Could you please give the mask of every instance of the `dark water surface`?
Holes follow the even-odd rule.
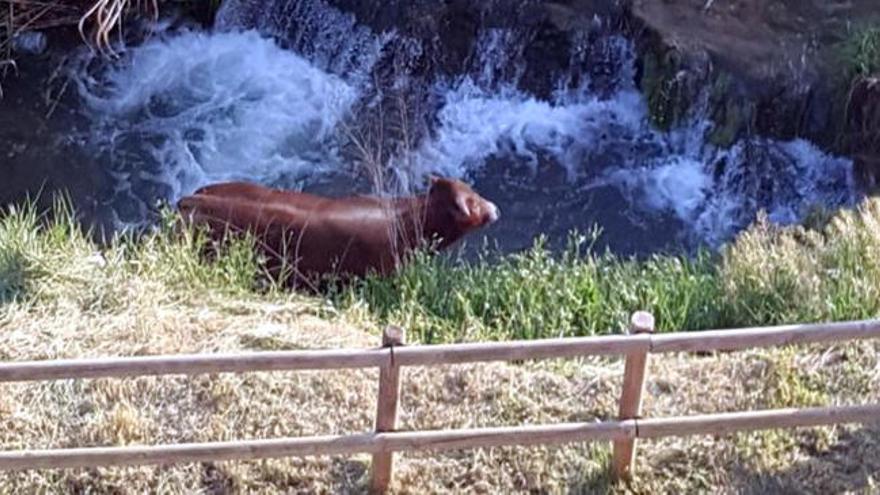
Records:
[[[777,222],[795,222],[815,204],[835,206],[855,201],[850,161],[826,155],[805,141],[778,142],[755,137],[720,150],[704,142],[708,121],[697,113],[684,126],[666,133],[653,130],[635,80],[635,55],[629,41],[609,30],[600,36],[572,35],[571,70],[559,77],[552,94],[538,96],[521,87],[528,69],[520,56],[524,37],[517,28],[482,28],[469,70],[457,75],[426,73],[397,62],[419,54],[420,42],[390,33],[375,33],[320,1],[276,0],[292,7],[298,23],[255,17],[248,2],[230,0],[225,3],[215,30],[167,30],[127,49],[117,62],[100,61],[80,49],[21,59],[19,75],[6,78],[0,114],[0,144],[3,148],[0,202],[11,203],[37,191],[67,191],[85,222],[109,231],[150,226],[159,202],[172,202],[207,182],[240,179],[334,195],[371,191],[365,165],[378,163],[397,183],[418,190],[428,172],[461,177],[502,208],[502,221],[469,240],[470,247],[487,241],[508,252],[528,247],[537,234],[546,234],[554,247],[563,245],[570,230],[603,229],[599,245],[623,254],[689,249],[702,244],[717,246],[751,221],[758,209],[766,209]],[[375,77],[390,56],[398,71],[381,82]]]

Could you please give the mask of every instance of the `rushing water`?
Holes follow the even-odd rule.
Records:
[[[119,63],[103,64],[83,55],[71,71],[88,124],[80,145],[112,178],[100,196],[117,228],[150,222],[157,200],[172,201],[202,185],[220,180],[243,179],[287,187],[322,190],[340,194],[367,187],[354,156],[386,168],[404,184],[418,185],[427,172],[465,178],[502,207],[502,221],[485,233],[507,251],[523,248],[540,232],[561,243],[570,229],[586,230],[596,224],[605,231],[604,243],[619,252],[643,252],[702,243],[717,246],[751,221],[760,208],[768,211],[770,218],[783,223],[799,220],[812,205],[841,206],[855,200],[851,162],[827,155],[803,140],[783,142],[754,137],[721,150],[704,141],[710,122],[697,111],[683,126],[664,133],[650,126],[645,102],[635,86],[635,55],[630,41],[610,31],[596,38],[573,34],[570,70],[560,76],[552,96],[540,98],[520,88],[525,69],[521,32],[514,28],[482,28],[468,69],[456,75],[421,74],[407,63],[421,54],[421,42],[390,32],[377,34],[320,0],[263,2],[226,0],[213,31],[167,30],[126,51]],[[357,140],[351,129],[385,125],[374,121],[391,93],[423,103],[409,133],[397,131],[395,141]],[[396,70],[390,80],[378,80],[379,69],[391,52]]]

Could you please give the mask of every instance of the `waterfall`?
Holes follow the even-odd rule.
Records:
[[[753,136],[722,150],[704,139],[712,124],[703,112],[695,111],[676,128],[663,132],[650,126],[647,106],[635,83],[636,53],[632,42],[596,19],[592,31],[567,33],[569,51],[548,92],[530,86],[538,83],[526,49],[536,39],[536,27],[479,27],[471,52],[455,75],[439,70],[428,49],[440,42],[397,31],[376,32],[322,0],[225,0],[212,32],[166,31],[139,46],[130,47],[120,62],[94,70],[80,69],[74,76],[92,126],[88,142],[106,159],[117,180],[111,202],[122,225],[144,222],[156,196],[172,201],[206,183],[237,178],[287,187],[309,187],[333,174],[349,175],[351,168],[340,149],[351,144],[344,131],[353,125],[370,125],[393,94],[423,103],[412,116],[428,124],[405,147],[393,142],[401,134],[388,131],[388,146],[376,154],[391,171],[416,184],[426,172],[465,178],[506,197],[493,199],[524,211],[497,232],[532,238],[551,222],[527,213],[553,210],[553,221],[559,231],[628,221],[618,232],[656,223],[667,237],[648,250],[672,241],[719,245],[748,224],[762,208],[776,222],[798,222],[814,204],[833,207],[852,204],[856,200],[851,161],[828,155],[804,140],[779,141]],[[668,222],[682,226],[670,238]],[[626,207],[607,202],[619,196]]]

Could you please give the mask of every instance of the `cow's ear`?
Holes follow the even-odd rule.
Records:
[[[429,183],[432,187],[438,183],[443,179],[438,175],[432,173],[430,174],[429,175]]]

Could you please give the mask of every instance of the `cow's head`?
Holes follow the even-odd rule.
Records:
[[[468,185],[460,180],[435,176],[431,176],[428,205],[432,215],[437,221],[445,223],[440,230],[444,233],[456,238],[448,241],[453,242],[459,237],[471,231],[493,223],[499,219],[500,211],[495,204],[479,195]]]

